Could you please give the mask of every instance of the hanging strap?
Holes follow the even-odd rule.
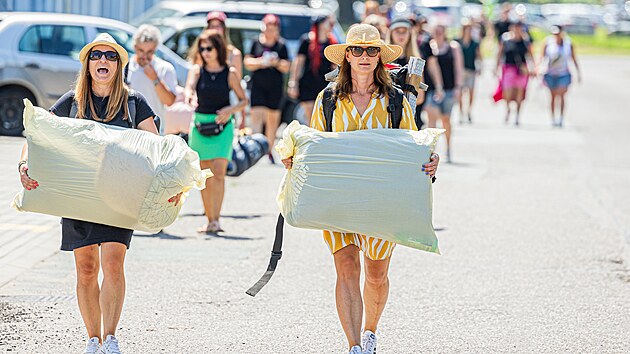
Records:
[[[275,240],[272,248],[270,260],[267,269],[261,278],[250,288],[245,293],[253,297],[267,284],[273,275],[275,271],[277,264],[280,259],[282,255],[283,230],[284,224],[284,218],[282,214],[279,214],[276,227]]]

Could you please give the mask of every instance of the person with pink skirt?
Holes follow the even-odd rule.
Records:
[[[511,115],[511,102],[515,102],[516,113],[515,118],[515,125],[519,125],[520,112],[522,103],[524,99],[529,77],[534,71],[529,69],[533,66],[531,43],[529,38],[524,30],[522,22],[516,22],[510,25],[510,30],[502,36],[499,48],[497,62],[497,72],[501,67],[501,76],[499,82],[499,87],[495,96],[495,102],[503,98],[506,102],[507,110],[504,122],[508,123]]]

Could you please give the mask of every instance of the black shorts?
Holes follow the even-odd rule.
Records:
[[[95,244],[100,244],[106,242],[116,242],[124,244],[129,248],[133,230],[121,228],[84,221],[66,218],[62,218],[62,239],[61,250],[66,251],[72,251],[77,248]]]
[[[283,96],[283,90],[282,83],[278,85],[261,86],[254,85],[251,90],[251,107],[253,108],[258,106],[262,106],[272,110],[279,110],[280,106]]]

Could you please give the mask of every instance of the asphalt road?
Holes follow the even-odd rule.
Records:
[[[441,257],[400,246],[395,250],[390,273],[391,293],[379,330],[379,353],[630,353],[630,202],[630,121],[628,113],[630,98],[630,57],[582,57],[584,82],[571,88],[565,129],[551,128],[546,90],[538,81],[531,84],[520,127],[503,124],[504,107],[489,102],[496,81],[488,72],[481,77],[473,124],[455,125],[452,164],[441,164],[434,190],[434,222],[440,241]],[[264,161],[238,179],[229,179],[223,215],[224,237],[198,236],[194,231],[203,221],[198,192],[187,200],[180,219],[161,236],[135,236],[127,260],[128,293],[118,334],[124,353],[345,353],[345,339],[337,319],[334,301],[335,276],[331,257],[318,232],[287,228],[283,258],[270,284],[254,299],[243,293],[266,269],[277,211],[274,199],[284,169]],[[86,338],[74,295],[74,268],[72,254],[56,252],[54,246],[46,246],[50,253],[0,286],[0,351],[23,353],[79,353]],[[17,191],[17,176],[12,183],[17,156],[0,158],[5,197]],[[1,207],[0,232],[15,224],[42,220]],[[42,223],[52,229],[41,233],[41,243],[58,244],[58,220],[49,218]],[[15,138],[0,138],[4,150],[16,155],[23,140]]]

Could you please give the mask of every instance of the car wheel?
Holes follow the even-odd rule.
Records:
[[[25,89],[20,87],[6,87],[1,89],[0,90],[0,135],[20,136],[24,130],[23,123],[23,114],[24,106],[23,99],[28,98],[35,106],[36,102],[32,93]]]

